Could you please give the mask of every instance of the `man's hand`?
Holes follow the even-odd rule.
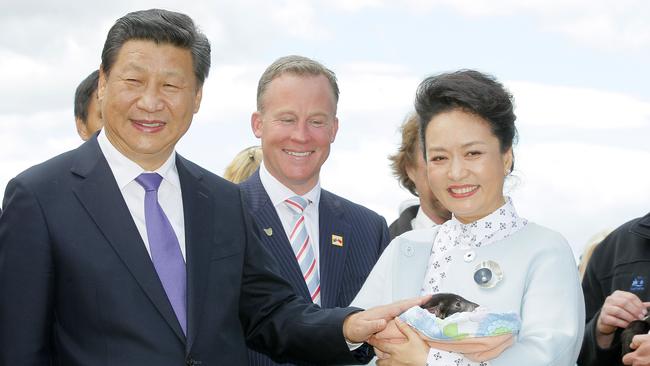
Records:
[[[617,290],[607,297],[602,307],[598,318],[596,328],[596,339],[599,347],[604,348],[610,348],[616,328],[625,328],[631,321],[643,319],[647,314],[647,308],[650,303],[644,303],[634,294],[629,292]]]
[[[650,365],[650,334],[635,335],[630,346],[631,349],[636,350],[633,352],[631,352],[625,355],[622,360],[623,364],[627,365],[640,366],[645,366]]]
[[[353,343],[361,343],[367,341],[371,336],[385,328],[388,322],[408,309],[414,306],[418,306],[424,304],[431,296],[425,296],[399,301],[391,304],[374,307],[367,310],[351,314],[344,320],[343,327],[343,333],[346,340]]]

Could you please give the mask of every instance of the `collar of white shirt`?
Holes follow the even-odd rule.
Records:
[[[287,199],[297,195],[269,173],[263,161],[260,167],[260,178],[261,182],[273,204],[276,208]],[[310,191],[303,195],[301,195],[303,198],[308,199],[311,203],[307,209],[311,209],[313,207],[318,208],[321,190],[320,185],[320,181],[318,180],[315,186]]]
[[[288,238],[291,224],[294,217],[294,212],[283,203],[286,199],[295,196],[296,194],[270,174],[262,161],[260,169],[260,180],[270,199],[282,224],[284,230]],[[319,244],[320,240],[319,223],[319,203],[321,190],[319,180],[316,184],[309,192],[301,196],[312,202],[304,209],[305,222],[317,263],[319,263]]]
[[[144,169],[117,150],[109,140],[103,130],[99,133],[98,142],[101,150],[104,155],[120,189],[121,190],[128,184],[136,179],[142,173],[146,171]],[[157,169],[154,171],[162,176],[164,180],[173,185],[176,189],[180,190],[180,182],[176,166],[176,154],[174,150],[169,158]]]
[[[430,228],[436,226],[435,222],[429,218],[423,210],[421,206],[420,206],[417,213],[416,217],[411,221],[411,225],[413,230]]]

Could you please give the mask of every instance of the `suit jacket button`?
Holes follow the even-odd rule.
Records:
[[[189,366],[197,366],[202,364],[202,362],[200,361],[195,360],[191,357],[188,357],[186,360],[186,365]]]

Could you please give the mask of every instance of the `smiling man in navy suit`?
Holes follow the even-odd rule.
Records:
[[[269,66],[260,78],[257,95],[257,111],[252,115],[251,122],[254,135],[261,139],[263,154],[262,166],[251,178],[241,184],[247,206],[258,228],[262,242],[280,262],[283,277],[288,280],[299,295],[325,308],[348,306],[357,293],[388,242],[389,234],[384,218],[370,210],[320,188],[319,173],[328,156],[338,129],[337,106],[339,91],[334,73],[316,61],[300,56],[288,56],[279,59]],[[248,365],[275,365],[276,363],[266,356],[251,350]]]
[[[267,352],[277,359],[303,362],[340,363],[357,361],[346,342],[362,342],[385,327],[387,321],[419,300],[362,311],[348,308],[323,310],[295,295],[290,285],[279,275],[278,264],[261,244],[244,209],[239,188],[176,154],[175,145],[189,127],[202,99],[202,86],[210,67],[210,46],[206,37],[197,31],[192,20],[184,14],[154,9],[131,13],[118,20],[110,30],[102,54],[98,94],[105,128],[78,148],[29,169],[10,181],[6,190],[0,224],[0,365],[63,365],[70,366],[121,365],[246,365],[247,345]]]

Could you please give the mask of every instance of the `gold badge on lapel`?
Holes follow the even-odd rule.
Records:
[[[273,231],[271,227],[267,228],[265,228],[264,231],[266,235],[270,237],[271,236],[273,235]]]
[[[343,245],[343,237],[338,235],[334,235],[333,233],[332,238],[332,245],[342,247]]]

